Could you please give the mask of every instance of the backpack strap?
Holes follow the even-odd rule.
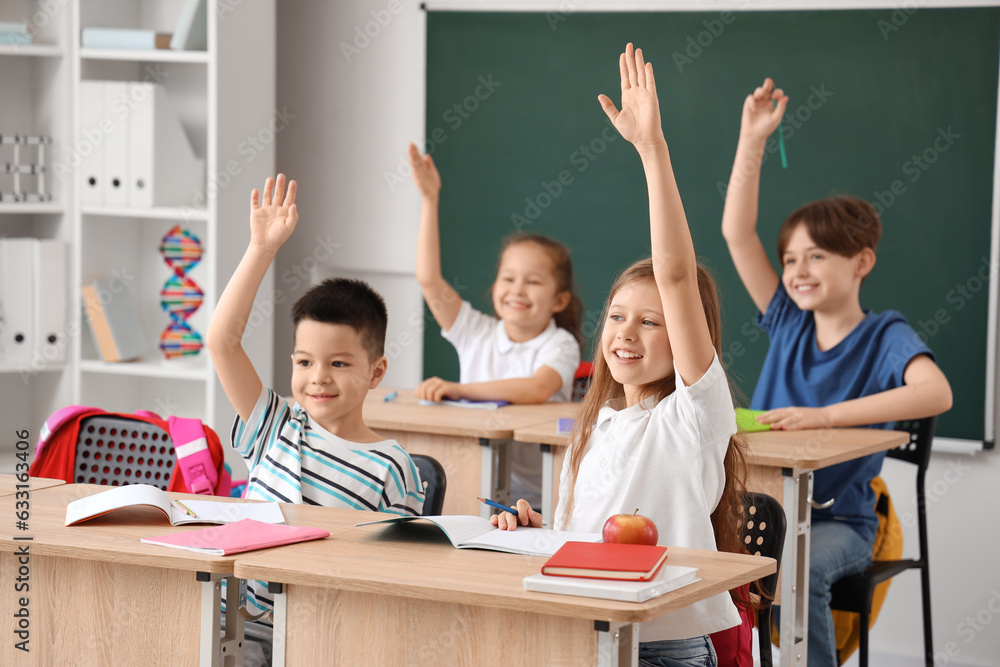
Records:
[[[77,405],[71,405],[60,409],[50,415],[46,420],[41,430],[39,439],[36,444],[35,459],[39,458],[43,450],[51,439],[52,435],[58,431],[61,426],[70,421],[86,413],[93,414],[105,412],[101,409],[92,407]]]
[[[170,435],[173,442],[180,469],[188,489],[193,493],[210,495],[214,493],[218,480],[218,476],[209,449],[203,424],[200,420],[171,416],[168,421]]]

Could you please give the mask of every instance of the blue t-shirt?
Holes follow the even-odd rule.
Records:
[[[879,393],[904,385],[904,369],[914,357],[921,354],[933,355],[899,312],[889,310],[877,315],[865,310],[866,317],[841,341],[830,350],[818,350],[813,312],[798,309],[780,282],[766,312],[757,316],[758,325],[770,336],[770,347],[752,399],[752,408],[764,410],[785,407],[819,407]],[[813,498],[820,503],[836,499],[831,507],[823,510],[813,509],[812,521],[832,520],[845,521],[868,540],[874,540],[878,522],[874,512],[875,496],[870,486],[871,480],[879,474],[885,454],[881,452],[819,470],[814,473]],[[893,428],[892,422],[871,425],[871,428]]]

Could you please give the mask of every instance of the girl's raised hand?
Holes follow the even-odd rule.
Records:
[[[763,141],[775,131],[780,123],[785,111],[789,99],[780,88],[776,89],[772,79],[766,78],[761,86],[757,88],[746,98],[742,112],[741,125],[741,137],[759,140]]]
[[[438,197],[442,186],[440,176],[430,155],[421,155],[418,148],[414,144],[409,143],[409,159],[414,181],[423,197]]]
[[[297,209],[294,203],[298,186],[294,180],[288,182],[287,193],[285,189],[285,175],[278,174],[277,179],[267,178],[262,197],[256,188],[251,192],[251,238],[250,245],[258,247],[270,252],[276,252],[289,237],[294,230],[298,219]]]
[[[664,142],[652,65],[644,61],[641,49],[634,49],[632,43],[628,43],[625,51],[619,58],[622,98],[620,112],[608,96],[601,94],[598,98],[605,112],[621,135],[638,149]]]

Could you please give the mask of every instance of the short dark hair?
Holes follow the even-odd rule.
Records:
[[[804,225],[812,240],[820,248],[850,258],[867,248],[875,251],[882,234],[882,226],[877,212],[870,203],[858,197],[847,195],[840,195],[804,204],[789,215],[778,232],[778,258],[781,262],[790,237],[799,224]]]
[[[345,278],[333,278],[324,281],[308,290],[293,306],[292,319],[294,328],[303,320],[310,320],[322,323],[349,325],[359,333],[363,345],[372,361],[383,355],[387,323],[387,309],[382,297],[364,281]]]

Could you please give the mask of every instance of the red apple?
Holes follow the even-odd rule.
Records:
[[[604,543],[618,543],[656,545],[658,540],[658,532],[655,524],[650,518],[637,514],[638,508],[632,515],[622,514],[617,514],[608,518],[603,526],[602,535]]]

